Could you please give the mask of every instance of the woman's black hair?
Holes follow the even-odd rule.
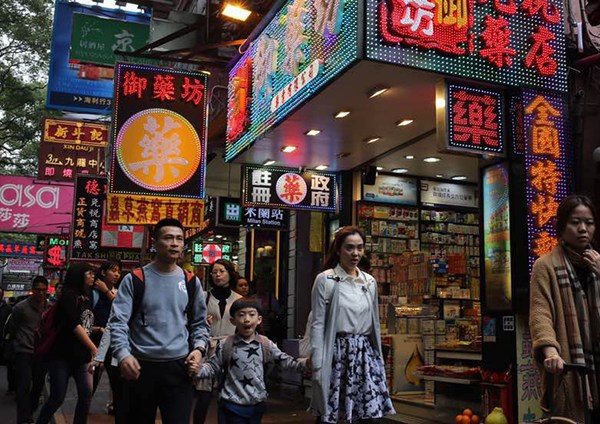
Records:
[[[95,278],[104,281],[104,277],[106,277],[102,274],[109,270],[116,268],[118,268],[119,272],[122,272],[122,264],[120,260],[116,260],[112,259],[104,261],[96,271]]]
[[[209,272],[211,276],[211,284],[212,282],[212,272],[216,264],[222,265],[229,274],[229,288],[233,288],[236,287],[239,275],[235,269],[235,267],[232,262],[224,259],[217,259],[214,263],[210,265]]]
[[[323,271],[334,268],[338,265],[339,261],[339,252],[346,238],[351,235],[358,234],[362,238],[363,244],[366,242],[366,238],[364,232],[361,228],[354,226],[346,226],[341,228],[336,232],[335,237],[332,243],[322,267]]]
[[[70,265],[66,272],[64,280],[63,289],[65,291],[69,290],[73,291],[79,295],[85,294],[90,289],[85,287],[85,276],[86,272],[96,270],[93,266],[88,263],[82,262],[75,262]]]
[[[574,209],[579,206],[582,205],[588,208],[591,212],[595,223],[598,223],[596,210],[591,200],[586,195],[570,195],[562,200],[557,210],[556,219],[556,235],[560,238],[565,229],[569,219]]]

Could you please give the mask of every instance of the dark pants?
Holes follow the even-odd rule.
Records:
[[[208,412],[212,397],[212,392],[206,391],[195,391],[195,395],[196,401],[193,416],[193,424],[204,424]]]
[[[139,361],[141,368],[140,377],[135,381],[127,381],[125,385],[129,398],[127,424],[155,424],[156,408],[160,409],[162,423],[167,424],[184,424],[189,423],[194,393],[194,389],[183,358],[175,361],[159,362]]]
[[[18,424],[26,422],[33,417],[33,412],[37,409],[44,383],[46,372],[44,365],[40,362],[35,360],[32,353],[15,353],[16,389],[17,421]]]
[[[74,365],[64,360],[52,360],[47,363],[48,372],[50,379],[50,394],[48,399],[42,408],[35,424],[45,424],[49,423],[56,410],[61,406],[65,398],[68,386],[69,378],[73,376],[77,388],[78,398],[73,420],[73,424],[86,424],[92,396],[92,376],[88,371],[88,363]]]
[[[118,367],[110,365],[110,360],[105,363],[105,369],[109,379],[110,385],[113,395],[113,411],[115,418],[115,424],[127,424],[127,408],[129,404],[128,397],[128,392],[124,389],[126,382],[120,377],[120,371]]]
[[[266,408],[264,401],[255,405],[241,405],[221,400],[219,401],[218,416],[218,424],[260,424]]]

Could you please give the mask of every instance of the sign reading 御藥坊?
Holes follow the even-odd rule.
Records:
[[[563,22],[563,3],[556,0],[490,1],[464,0],[367,0],[366,49],[367,58],[501,84],[516,86],[524,85],[566,92],[567,84],[566,47]]]
[[[301,172],[291,169],[272,167],[244,166],[242,170],[243,186],[243,195],[242,202],[244,206],[253,206],[257,207],[264,206],[332,212],[337,209],[337,194],[338,186],[336,173],[313,171]]]
[[[133,52],[145,46],[149,40],[150,25],[118,19],[110,19],[82,13],[74,13],[72,22],[71,45],[69,58],[71,62],[80,63],[88,63],[114,67],[116,60],[114,51]]]
[[[226,153],[226,160],[230,161],[270,128],[279,123],[298,107],[330,82],[358,58],[358,16],[359,2],[355,0],[326,1],[288,0],[254,41],[230,72]]]

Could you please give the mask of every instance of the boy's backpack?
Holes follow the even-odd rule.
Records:
[[[143,308],[143,300],[145,289],[145,277],[143,268],[137,268],[131,271],[133,290],[133,297],[132,310],[128,325],[130,328],[134,320],[139,314],[143,326],[146,326],[144,309]],[[196,275],[184,269],[183,268],[186,288],[188,296],[188,302],[185,311],[187,319],[187,325],[190,336],[191,334],[191,323],[193,319],[193,304],[196,293]]]
[[[56,316],[58,308],[58,303],[55,303],[47,308],[42,314],[40,324],[34,335],[34,356],[40,359],[44,359],[45,357],[50,351],[56,340],[59,330],[56,321]]]

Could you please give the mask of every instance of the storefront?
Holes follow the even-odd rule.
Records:
[[[569,192],[571,147],[566,126],[566,63],[561,3],[447,2],[379,0],[350,0],[326,3],[292,0],[283,2],[252,35],[230,73],[227,160],[256,165],[256,175],[275,172],[277,166],[292,172],[334,172],[341,195],[335,209],[341,225],[353,223],[365,229],[372,275],[379,281],[381,322],[388,348],[388,376],[398,411],[404,421],[449,422],[466,407],[485,417],[494,406],[502,406],[511,423],[539,416],[539,383],[529,348],[527,329],[528,272],[535,258],[548,251],[554,243],[551,221],[559,200]],[[310,284],[291,275],[288,283],[297,297],[296,304],[309,302]],[[324,198],[314,177],[306,191],[308,208],[319,210]],[[243,202],[271,204],[272,197],[260,197],[260,184],[244,186]],[[291,223],[298,267],[302,267],[301,251],[310,247],[299,242],[300,224]],[[336,221],[322,218],[322,233]],[[287,202],[282,206],[297,210],[297,205]],[[276,194],[276,179],[269,193]]]

